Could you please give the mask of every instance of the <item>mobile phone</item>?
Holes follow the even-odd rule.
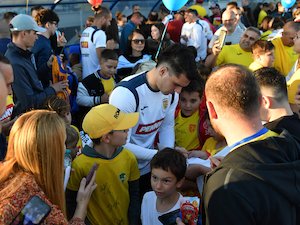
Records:
[[[17,215],[11,224],[12,225],[34,224],[41,224],[50,212],[51,211],[51,207],[43,200],[38,196],[34,195],[36,196],[31,197],[19,214]]]
[[[222,49],[223,45],[224,47],[227,32],[224,30],[220,30],[220,33],[218,38],[219,44],[219,48]]]
[[[164,225],[176,225],[176,219],[177,217],[181,217],[180,209],[176,209],[176,210],[169,212],[158,217],[159,221]]]
[[[89,184],[95,171],[98,169],[99,165],[98,163],[94,163],[87,176],[86,177],[86,186]]]

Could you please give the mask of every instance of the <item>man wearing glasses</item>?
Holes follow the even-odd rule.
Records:
[[[222,15],[222,22],[223,26],[218,29],[215,33],[214,36],[209,44],[209,48],[213,48],[212,47],[217,38],[219,37],[221,30],[225,30],[226,32],[225,45],[238,44],[243,33],[243,31],[238,24],[238,23],[235,12],[232,10],[225,10]]]
[[[182,88],[187,86],[191,80],[199,79],[196,69],[196,65],[192,51],[187,47],[179,44],[175,44],[170,46],[159,55],[156,67],[147,72],[144,72],[127,77],[121,81],[117,87],[113,91],[110,96],[109,103],[115,106],[125,112],[140,112],[139,120],[136,126],[129,130],[128,135],[127,143],[125,147],[134,153],[138,161],[139,169],[141,174],[140,183],[140,197],[142,198],[144,193],[151,190],[150,179],[150,161],[159,149],[167,147],[174,148],[175,141],[174,128],[174,114],[178,99],[178,93],[180,93]],[[159,142],[156,146],[155,140],[158,133]]]
[[[54,35],[57,29],[57,26],[59,22],[59,18],[55,12],[49,9],[40,9],[34,18],[38,25],[46,29],[45,32],[38,32],[38,38],[35,43],[32,49],[35,59],[35,64],[36,62],[38,76],[42,83],[44,87],[48,87],[52,78],[51,67],[52,69],[53,54],[53,50],[51,46],[51,42],[49,38]]]

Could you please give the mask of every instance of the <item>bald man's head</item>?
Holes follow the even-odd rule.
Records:
[[[251,72],[246,68],[239,65],[229,64],[219,68],[213,73],[208,80],[205,87],[205,92],[207,101],[210,101],[224,112],[233,113],[242,115],[250,117],[254,115],[259,113],[261,95],[260,90],[255,78]]]

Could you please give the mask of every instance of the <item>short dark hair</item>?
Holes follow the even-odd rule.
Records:
[[[198,11],[194,9],[187,9],[186,12],[194,14],[196,16],[198,16]]]
[[[260,87],[264,87],[271,88],[273,92],[274,96],[273,96],[278,102],[287,101],[288,101],[287,86],[285,77],[277,70],[274,68],[269,67],[265,67],[254,71],[254,75]]]
[[[97,9],[97,10],[94,15],[95,19],[98,19],[103,17],[107,17],[109,16],[111,12],[108,8],[101,6],[98,8]]]
[[[66,143],[66,148],[72,148],[76,147],[77,143],[79,139],[79,137],[78,133],[71,125],[67,125],[66,128],[66,138],[65,145]]]
[[[158,58],[156,67],[157,67],[164,63],[168,64],[172,70],[175,74],[175,76],[179,76],[181,74],[185,74],[188,79],[191,80],[197,79],[198,75],[197,71],[196,64],[193,52],[186,46],[181,44],[173,44],[165,49],[159,56]]]
[[[260,89],[256,80],[251,71],[247,68],[243,66],[235,64],[229,64],[222,66],[214,72],[212,74],[208,79],[205,88],[205,92],[207,99],[214,99],[214,102],[224,109],[224,111],[228,110],[236,112],[249,118],[259,113],[260,105],[261,94]]]
[[[199,93],[199,97],[201,98],[203,94],[204,90],[204,82],[202,79],[201,81],[199,76],[199,79],[192,80],[194,81],[192,82],[190,82],[188,86],[182,88],[182,89],[181,93],[185,92],[190,93],[196,92]]]
[[[59,23],[59,18],[58,16],[53,10],[49,9],[40,9],[37,14],[34,18],[38,25],[43,26],[45,26],[49,21],[50,23],[55,21],[55,22]]]
[[[110,59],[111,60],[118,60],[118,55],[114,50],[110,49],[104,49],[101,53],[101,60],[105,60],[105,61]]]
[[[37,5],[31,8],[31,13],[35,10],[39,11],[40,10],[45,8],[41,5]]]
[[[3,19],[4,19],[8,22],[18,14],[15,12],[5,12],[3,15]]]
[[[232,6],[236,8],[238,7],[238,3],[235,1],[230,1],[232,2],[228,2],[226,6]]]
[[[251,49],[253,54],[263,54],[274,49],[275,48],[271,41],[262,40],[258,40],[252,45]]]
[[[177,181],[180,181],[185,175],[187,166],[186,162],[186,158],[183,155],[183,154],[173,149],[169,148],[165,148],[157,153],[152,159],[150,163],[151,170],[159,168],[165,171],[170,171],[177,179]]]

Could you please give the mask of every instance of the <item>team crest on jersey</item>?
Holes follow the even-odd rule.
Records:
[[[167,99],[163,99],[163,109],[165,110],[168,106],[169,100]]]
[[[119,180],[120,179],[123,184],[126,179],[126,174],[125,173],[121,173],[119,176]]]
[[[82,42],[81,43],[81,47],[84,48],[88,48],[88,42],[86,41]]]
[[[196,130],[196,125],[194,124],[190,124],[189,127],[189,132],[192,133]]]

